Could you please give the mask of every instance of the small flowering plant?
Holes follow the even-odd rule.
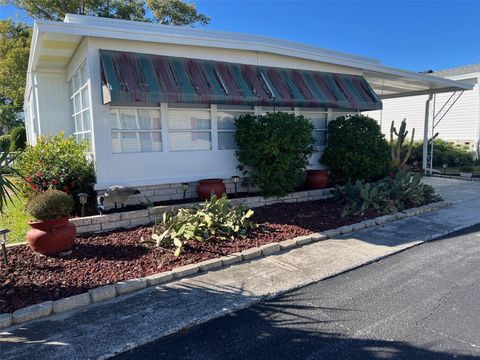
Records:
[[[63,133],[48,138],[40,137],[35,146],[28,146],[15,163],[15,168],[24,175],[25,183],[24,188],[27,194],[32,194],[45,191],[49,189],[56,189],[71,195],[75,198],[78,193],[85,192],[89,192],[92,188],[95,181],[95,174],[92,162],[87,159],[88,143],[77,143],[74,137],[65,137]]]

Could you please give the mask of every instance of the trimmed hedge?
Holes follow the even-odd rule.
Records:
[[[23,127],[18,127],[11,130],[10,135],[10,151],[14,151],[13,152],[25,149],[27,140],[26,137],[26,129]]]
[[[329,166],[332,181],[337,184],[344,184],[350,181],[362,180],[369,182],[384,177],[387,173],[390,162],[390,149],[389,145],[381,131],[379,124],[373,119],[367,116],[361,115],[353,115],[351,116],[342,116],[331,122],[328,127],[328,140],[327,147],[320,161],[323,164]]]
[[[243,115],[235,120],[237,130],[235,136],[238,147],[236,154],[240,163],[238,167],[248,179],[247,184],[259,187],[264,196],[283,196],[292,191],[304,181],[305,170],[309,163],[309,157],[314,153],[314,140],[312,134],[314,128],[310,120],[302,116],[281,112],[271,112],[261,116]]]

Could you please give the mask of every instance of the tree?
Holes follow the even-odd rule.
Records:
[[[13,0],[10,2],[19,8],[23,9],[32,17],[36,19],[43,19],[55,21],[62,21],[67,13],[85,15],[122,19],[141,21],[148,21],[146,14],[145,1],[141,0]]]
[[[31,27],[25,23],[19,22],[15,23],[10,19],[0,21],[0,95],[1,105],[17,106],[21,109],[23,102],[24,91],[28,62],[31,34]]]
[[[195,5],[193,4],[186,3],[180,0],[147,0],[147,5],[150,9],[157,23],[168,25],[189,26],[193,26],[197,24],[206,25],[210,23],[210,17],[197,12]]]

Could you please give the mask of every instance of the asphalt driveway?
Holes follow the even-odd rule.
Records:
[[[459,233],[450,235],[444,239],[420,245],[374,263],[333,278],[313,284],[275,299],[189,329],[120,355],[117,359],[438,359],[480,359],[480,224]]]

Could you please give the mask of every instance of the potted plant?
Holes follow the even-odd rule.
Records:
[[[217,197],[217,198],[221,198],[226,192],[226,187],[222,179],[205,179],[199,181],[197,188],[197,195],[200,200],[209,200],[214,193]]]
[[[471,178],[473,174],[473,167],[471,166],[464,166],[460,168],[460,176],[466,178]]]
[[[326,170],[307,170],[305,183],[307,188],[312,190],[315,189],[327,188],[329,181],[328,171]]]
[[[34,195],[29,201],[26,207],[26,212],[38,221],[28,222],[31,228],[26,235],[26,239],[30,247],[35,251],[44,255],[52,255],[69,249],[73,246],[76,235],[76,226],[68,221],[69,216],[73,208],[74,204],[73,200],[70,195],[58,190],[50,189],[47,191]]]

